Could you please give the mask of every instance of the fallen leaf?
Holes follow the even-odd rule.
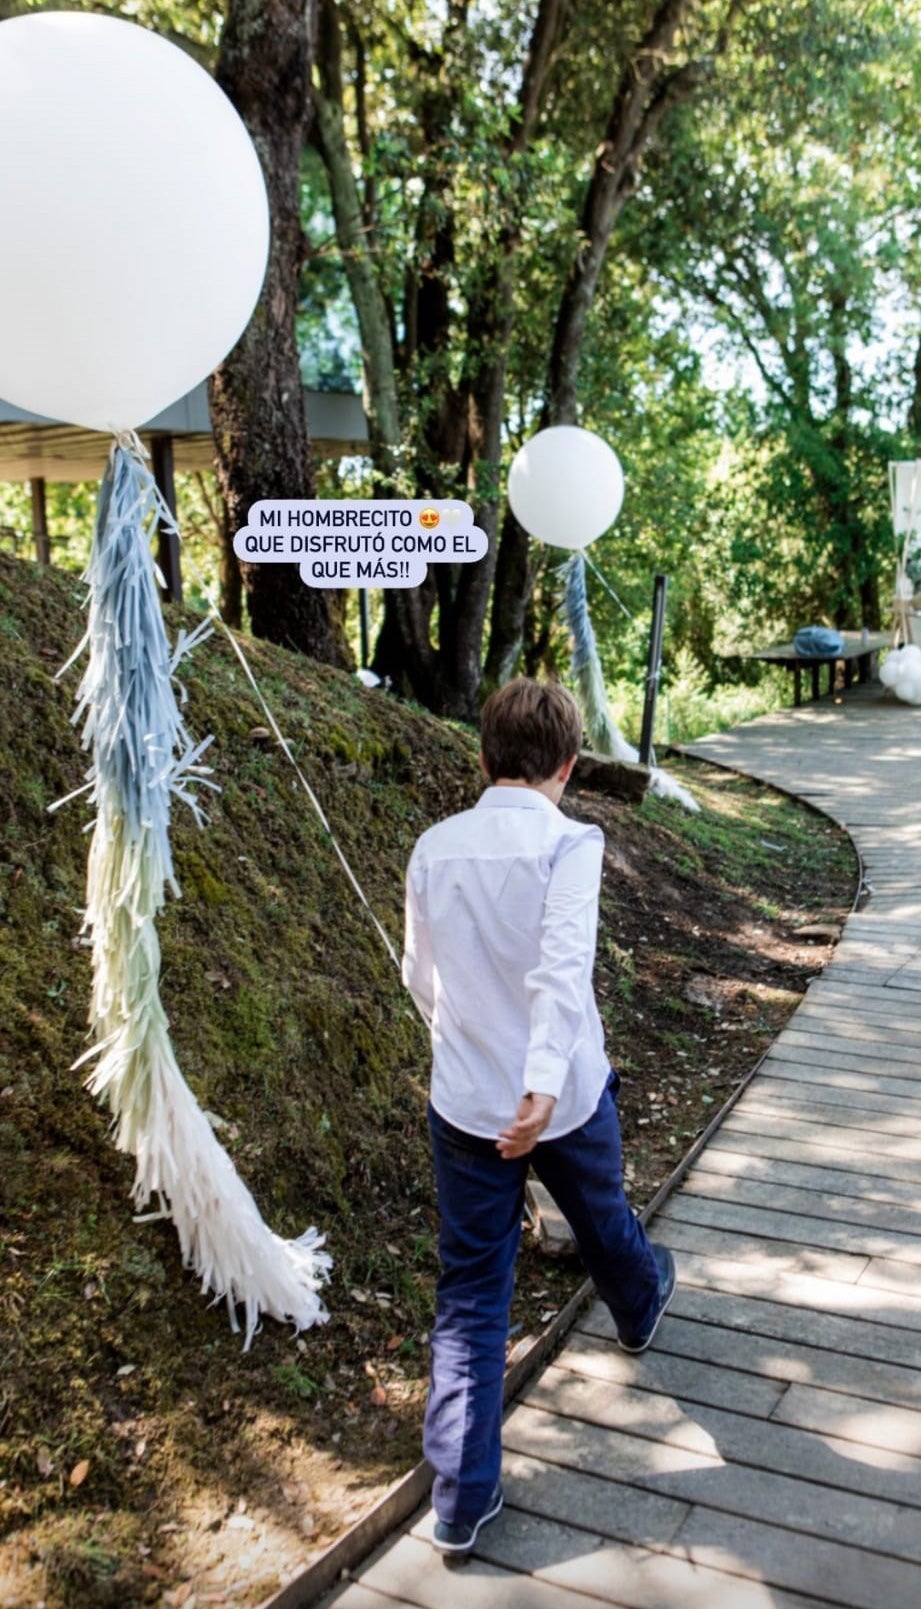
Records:
[[[386,1351],[392,1352],[398,1349],[405,1339],[404,1335],[396,1335],[389,1338],[386,1344]]]
[[[36,1462],[39,1474],[45,1479],[52,1474],[54,1467],[48,1448],[41,1446],[38,1450],[36,1457]]]
[[[376,1406],[385,1406],[388,1400],[388,1395],[386,1389],[378,1383],[374,1387],[371,1393],[371,1402]]]
[[[78,1462],[71,1471],[69,1477],[69,1482],[72,1487],[77,1488],[84,1482],[89,1472],[90,1466],[90,1461],[85,1459]]]

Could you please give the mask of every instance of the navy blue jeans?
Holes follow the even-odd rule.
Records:
[[[437,1315],[432,1334],[432,1368],[423,1439],[424,1452],[436,1473],[433,1496],[437,1516],[450,1523],[470,1523],[483,1512],[499,1478],[505,1350],[527,1175],[530,1165],[554,1198],[571,1227],[582,1261],[616,1322],[641,1331],[654,1315],[658,1300],[658,1269],[644,1228],[628,1204],[623,1190],[621,1140],[615,1097],[619,1081],[613,1072],[594,1114],[582,1127],[558,1139],[541,1142],[527,1157],[503,1160],[492,1141],[463,1133],[428,1107],[439,1203],[441,1274],[437,1290]]]

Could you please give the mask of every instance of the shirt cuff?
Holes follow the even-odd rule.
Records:
[[[559,1098],[569,1069],[568,1059],[562,1056],[545,1053],[526,1065],[523,1082],[524,1092]]]

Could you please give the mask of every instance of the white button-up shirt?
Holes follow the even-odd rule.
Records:
[[[592,983],[604,840],[599,828],[572,822],[538,789],[505,786],[488,788],[475,807],[436,824],[418,839],[408,867],[403,979],[431,1030],[433,1050],[431,1102],[442,1118],[468,1133],[493,1138],[513,1120],[524,1091],[555,1096],[557,1101],[545,1140],[577,1129],[594,1113],[609,1071]]]

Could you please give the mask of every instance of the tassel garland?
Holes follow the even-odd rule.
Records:
[[[634,763],[639,759],[638,750],[625,739],[614,721],[608,702],[595,634],[589,614],[586,583],[585,554],[577,549],[561,568],[564,582],[563,612],[572,637],[572,670],[582,705],[589,742],[598,752],[619,761]],[[699,805],[690,793],[665,771],[653,765],[650,772],[650,790],[657,796],[673,800],[692,812],[699,811]]]
[[[160,950],[155,924],[168,887],[178,896],[169,840],[171,800],[186,802],[201,825],[196,786],[214,787],[201,760],[211,739],[194,744],[185,727],[172,686],[180,658],[212,632],[209,623],[181,637],[172,656],[167,643],[150,544],[161,502],[138,439],[124,435],[113,447],[101,491],[88,577],[90,591],[87,634],[70,663],[86,648],[89,661],[80,687],[74,723],[84,720],[83,747],[93,752],[87,784],[97,811],[89,857],[85,926],[92,934],[93,972],[90,1024],[96,1043],[78,1064],[99,1057],[85,1085],[112,1113],[115,1145],[137,1159],[132,1196],[139,1212],[155,1197],[176,1226],[184,1261],[200,1277],[203,1291],[226,1300],[232,1328],[239,1330],[236,1309],[242,1306],[247,1350],[263,1313],[305,1329],[328,1318],[318,1293],[331,1265],[321,1237],[313,1227],[293,1242],[271,1233],[177,1066],[159,993]]]

